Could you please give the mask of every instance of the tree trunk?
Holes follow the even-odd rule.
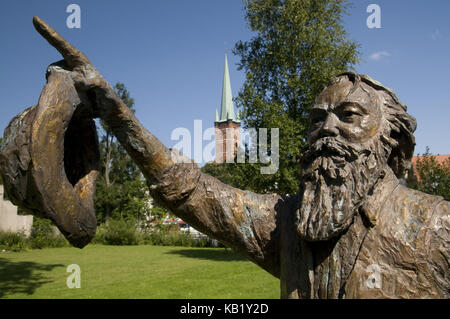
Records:
[[[110,133],[112,132],[107,131],[106,134],[106,139],[105,164],[104,162],[105,168],[105,182],[107,190],[111,185],[110,176],[111,155],[112,149],[112,144],[114,136]],[[108,203],[106,206],[105,216],[106,218],[110,217],[111,211],[110,205]]]

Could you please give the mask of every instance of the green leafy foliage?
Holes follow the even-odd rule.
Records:
[[[155,205],[150,209],[151,213],[151,214],[155,220],[160,220],[169,215],[170,217],[172,214],[172,213],[162,206]]]
[[[248,156],[244,163],[237,163],[236,158],[233,163],[222,163],[210,162],[206,164],[201,168],[202,172],[215,177],[224,183],[240,189],[242,189],[260,193],[266,193],[277,192],[277,180],[280,176],[280,172],[268,176],[261,174],[261,167],[268,164],[254,163],[249,163]]]
[[[98,222],[104,222],[109,218],[130,218],[140,219],[149,214],[150,210],[148,193],[146,183],[140,179],[125,181],[122,184],[116,183],[106,186],[104,179],[100,179],[97,185],[95,204],[95,209]]]
[[[101,225],[97,231],[96,237],[93,243],[100,243],[108,245],[137,245],[139,242],[139,234],[137,228],[136,220],[132,218],[126,218],[128,219],[120,218],[110,218],[105,224]]]
[[[416,166],[416,170],[410,170],[407,181],[409,187],[416,189],[429,194],[436,195],[444,197],[445,200],[450,201],[450,158],[448,158],[442,163],[437,162],[435,158],[431,153],[429,147],[427,147],[425,153],[417,159]]]
[[[189,234],[179,231],[177,227],[171,227],[175,225],[163,225],[152,231],[143,231],[139,230],[139,224],[135,219],[131,218],[123,219],[125,218],[110,218],[106,223],[99,226],[95,237],[92,243],[96,244],[113,245],[146,245],[169,246],[202,247],[213,247],[218,245],[210,238],[195,238]]]
[[[8,251],[20,251],[26,249],[27,245],[27,239],[25,235],[24,234],[20,232],[0,231],[0,250],[3,251],[3,250]]]
[[[18,251],[34,249],[65,247],[70,246],[69,242],[57,230],[50,220],[34,216],[33,219],[33,223],[30,236],[28,237],[22,232],[0,231],[0,250],[14,251]]]
[[[257,191],[260,187],[257,185],[255,185],[256,181],[255,176],[259,176],[258,175],[257,169],[254,164],[242,163],[225,163],[221,164],[214,162],[209,162],[201,168],[202,172],[213,176],[217,178],[224,183],[232,186],[238,188],[253,191]]]
[[[196,247],[217,247],[216,243],[211,239],[206,237],[204,238],[195,238],[189,234],[179,231],[172,231],[170,232],[163,230],[159,231],[154,231],[143,234],[142,239],[142,244],[161,246],[173,246]],[[224,247],[220,243],[217,245]]]
[[[33,223],[30,236],[28,239],[28,246],[33,249],[35,249],[62,247],[68,246],[70,245],[63,235],[58,232],[56,228],[51,221],[47,219],[34,216],[33,219]]]
[[[317,1],[313,0],[247,0],[246,5],[246,19],[250,28],[256,35],[247,42],[240,41],[236,44],[233,52],[240,57],[239,69],[246,70],[246,80],[236,99],[237,106],[242,109],[241,114],[246,127],[259,128],[280,128],[280,166],[278,172],[272,175],[251,174],[256,167],[248,168],[250,179],[245,186],[260,191],[275,191],[281,194],[298,192],[298,179],[301,169],[299,160],[307,145],[308,115],[314,100],[331,78],[352,68],[358,61],[358,43],[347,39],[347,34],[342,25],[349,6],[346,0]],[[245,165],[244,169],[228,164],[227,169],[231,175],[236,176],[251,165]]]

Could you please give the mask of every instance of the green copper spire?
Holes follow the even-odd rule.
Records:
[[[236,121],[233,102],[232,98],[232,94],[229,74],[227,56],[225,53],[225,62],[222,93],[221,107],[220,118],[218,121],[216,118],[216,122],[223,122],[229,120]]]
[[[220,121],[219,120],[217,108],[216,107],[215,121],[216,122]]]

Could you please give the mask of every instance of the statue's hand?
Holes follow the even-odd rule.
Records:
[[[71,76],[77,89],[79,90],[86,91],[90,89],[101,89],[107,91],[112,89],[107,82],[94,66],[91,63],[84,53],[77,49],[67,41],[45,22],[36,15],[33,19],[33,23],[37,31],[55,48],[61,53],[68,67],[71,72]]]

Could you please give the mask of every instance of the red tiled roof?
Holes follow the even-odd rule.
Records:
[[[450,155],[430,155],[440,164],[441,164],[450,157]],[[420,158],[424,156],[414,156],[412,158],[412,165],[415,167],[417,160],[420,157]]]

